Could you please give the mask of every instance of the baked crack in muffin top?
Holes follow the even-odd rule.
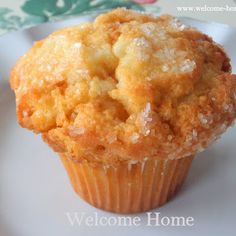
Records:
[[[149,158],[179,158],[193,154],[204,149],[231,125],[236,116],[236,76],[231,74],[231,68],[229,60],[222,47],[213,42],[211,38],[193,28],[183,25],[174,17],[167,15],[157,17],[124,9],[117,9],[106,14],[101,15],[92,23],[86,23],[65,28],[55,32],[45,39],[35,43],[31,49],[19,59],[12,71],[10,77],[11,85],[16,95],[17,116],[21,125],[38,133],[42,133],[43,138],[55,151],[67,154],[77,161],[105,162],[110,164],[127,160],[143,160]]]

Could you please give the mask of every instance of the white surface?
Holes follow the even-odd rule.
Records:
[[[6,81],[0,79],[0,236],[56,236],[101,235],[106,236],[111,235],[115,236],[126,235],[183,235],[213,235],[217,236],[222,234],[235,235],[236,203],[236,174],[235,170],[236,162],[235,152],[236,128],[228,130],[221,140],[195,159],[186,183],[180,193],[170,202],[161,208],[153,211],[160,212],[162,216],[191,216],[195,219],[193,227],[148,227],[144,225],[137,227],[89,227],[84,224],[80,226],[71,226],[66,216],[66,212],[86,212],[89,216],[97,212],[99,216],[118,216],[113,214],[104,212],[93,208],[83,201],[74,193],[59,159],[41,140],[41,138],[24,129],[20,128],[16,121],[14,97]],[[18,33],[6,35],[0,41],[1,45],[0,52],[0,71],[2,79],[6,77],[16,58],[32,44],[32,42],[64,24],[70,24],[76,21],[69,21],[62,23],[48,24]],[[233,59],[233,64],[236,65],[235,56],[235,49],[231,42],[235,43],[235,33],[231,28],[215,24],[211,25],[186,19],[184,21],[196,25],[209,34],[213,35],[216,41],[223,43]],[[138,214],[142,218],[145,222],[146,214]]]

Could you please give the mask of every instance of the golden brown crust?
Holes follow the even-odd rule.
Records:
[[[231,74],[229,59],[222,48],[205,35],[195,29],[183,25],[171,16],[156,17],[122,9],[118,9],[100,16],[92,23],[88,23],[63,29],[52,34],[47,38],[35,44],[16,64],[11,73],[11,85],[16,94],[18,120],[22,126],[42,134],[45,141],[57,152],[67,153],[76,160],[80,161],[85,159],[90,161],[112,163],[124,160],[142,160],[146,158],[178,158],[193,154],[205,148],[231,125],[236,116],[236,76]]]

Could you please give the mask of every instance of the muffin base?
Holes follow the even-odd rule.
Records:
[[[159,207],[164,204],[177,193],[186,178],[194,156],[192,156],[174,160],[149,160],[141,162],[136,162],[132,161],[115,166],[93,165],[87,162],[81,163],[77,163],[65,155],[61,154],[61,159],[66,169],[75,192],[77,193],[86,201],[97,208],[116,213],[133,213],[147,211]]]

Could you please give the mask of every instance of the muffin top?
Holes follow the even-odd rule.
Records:
[[[175,18],[168,15],[157,17],[124,9],[117,9],[106,14],[101,15],[92,23],[86,23],[65,28],[55,32],[45,39],[35,43],[31,49],[19,59],[11,72],[10,79],[11,85],[16,95],[17,115],[20,125],[42,135],[45,141],[57,152],[64,153],[77,161],[87,160],[93,162],[114,163],[127,160],[145,160],[149,158],[166,158],[173,159],[191,155],[204,149],[230,126],[236,116],[236,76],[231,74],[231,68],[229,60],[222,47],[213,42],[211,38],[193,28],[183,25]]]

